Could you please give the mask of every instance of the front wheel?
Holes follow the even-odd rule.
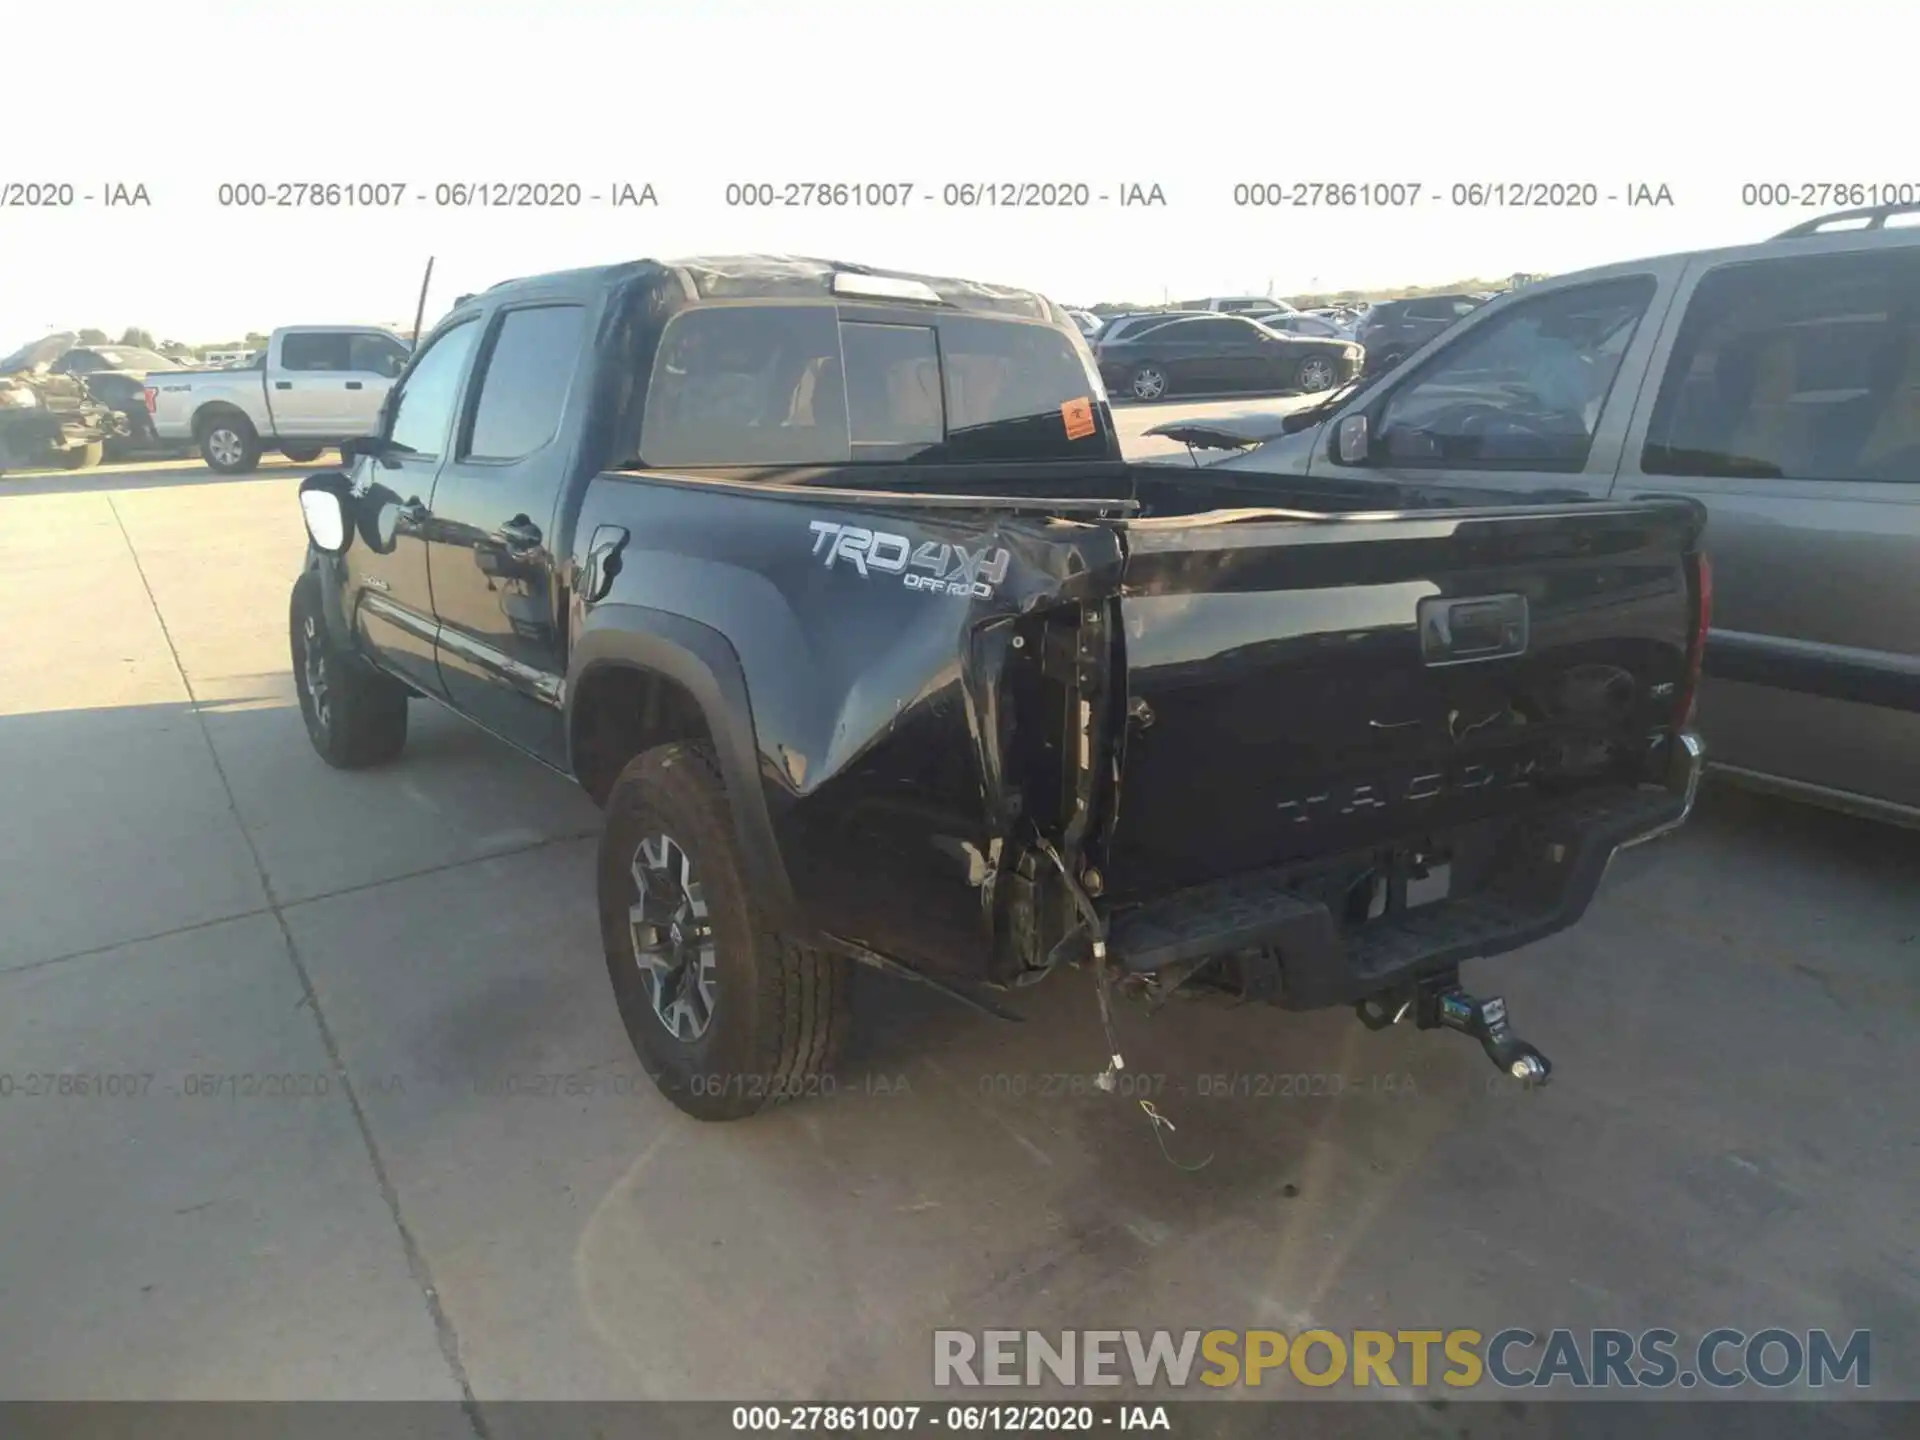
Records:
[[[711,746],[679,741],[645,752],[625,766],[608,797],[598,864],[598,896],[605,955],[617,1005],[639,1060],[667,1099],[697,1120],[739,1120],[787,1099],[832,1093],[832,1065],[847,1028],[848,962],[774,933],[749,889],[726,792]]]
[[[312,745],[327,763],[341,769],[360,769],[394,759],[404,747],[407,728],[408,690],[353,652],[334,644],[324,617],[318,578],[309,571],[294,586],[290,607],[290,636],[294,679],[302,715]]]

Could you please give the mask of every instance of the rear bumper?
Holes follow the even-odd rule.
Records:
[[[1247,950],[1272,949],[1280,957],[1283,1006],[1301,1010],[1350,1004],[1473,959],[1521,948],[1575,924],[1586,911],[1616,853],[1679,829],[1693,810],[1705,754],[1698,737],[1688,732],[1670,744],[1662,783],[1576,795],[1477,837],[1489,857],[1469,893],[1347,926],[1289,872],[1259,872],[1183,891],[1114,918],[1108,948],[1124,970],[1145,975]]]

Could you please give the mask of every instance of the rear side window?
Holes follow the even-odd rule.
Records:
[[[1711,272],[1701,280],[1688,306],[1654,409],[1641,467],[1648,474],[1846,481],[1913,481],[1920,478],[1920,250],[1742,263]]]
[[[510,310],[501,319],[482,378],[465,459],[506,463],[529,456],[547,445],[556,433],[581,348],[585,312],[581,307],[556,305]]]
[[[1241,322],[1224,318],[1210,319],[1192,319],[1175,323],[1177,328],[1171,328],[1155,338],[1162,340],[1175,340],[1186,343],[1222,344],[1245,339],[1249,333]]]
[[[858,460],[938,461],[1106,459],[1108,442],[1094,416],[1099,395],[1074,339],[1048,325],[943,314],[924,325],[845,319],[833,306],[726,306],[688,310],[671,321],[662,339],[646,401],[641,460],[654,467],[844,464]]]
[[[291,371],[347,371],[351,369],[351,336],[342,332],[322,333],[290,333],[282,338],[280,362],[281,369]]]

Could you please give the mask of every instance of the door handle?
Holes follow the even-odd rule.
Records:
[[[282,380],[275,382],[275,388],[279,390],[291,390],[293,382]]]
[[[537,549],[543,539],[541,530],[525,516],[518,516],[500,526],[498,534],[509,551],[518,553]]]
[[[344,387],[348,390],[359,390],[363,389],[363,382],[359,381],[346,381]]]

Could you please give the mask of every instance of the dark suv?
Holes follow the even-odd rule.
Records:
[[[1384,372],[1486,302],[1489,296],[1460,293],[1378,302],[1369,309],[1355,337],[1366,349],[1366,367],[1368,374]]]

